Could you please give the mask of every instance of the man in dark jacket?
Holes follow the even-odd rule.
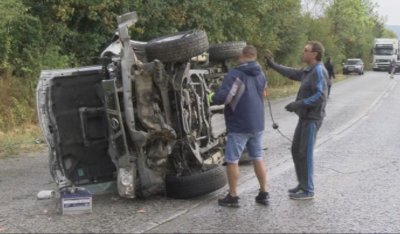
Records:
[[[314,195],[313,170],[313,154],[317,133],[322,123],[325,113],[328,74],[324,66],[321,62],[324,48],[321,43],[314,41],[306,43],[303,54],[303,60],[308,66],[301,69],[296,69],[287,67],[274,63],[271,58],[267,58],[267,65],[283,75],[293,80],[300,81],[301,83],[296,100],[290,103],[285,107],[287,111],[294,112],[300,117],[295,131],[291,149],[297,177],[298,181],[298,185],[294,188],[288,190],[290,199],[312,199]]]
[[[336,78],[335,77],[334,68],[332,61],[330,57],[328,57],[326,63],[324,64],[326,69],[328,73],[328,77],[327,81],[328,91],[327,96],[329,99],[332,83],[332,79]]]
[[[218,200],[218,204],[222,206],[239,207],[239,198],[237,190],[237,184],[239,177],[239,170],[238,161],[245,147],[247,148],[250,158],[253,162],[255,173],[260,185],[260,189],[258,194],[255,199],[257,203],[267,205],[269,196],[267,189],[267,184],[266,169],[263,158],[264,154],[262,147],[262,143],[265,119],[264,116],[264,90],[267,85],[266,78],[259,65],[256,61],[257,55],[257,51],[255,47],[248,45],[243,49],[239,59],[240,64],[236,67],[227,73],[220,88],[210,99],[211,103],[220,105],[225,104],[224,112],[227,129],[227,140],[224,160],[226,164],[229,188],[229,193],[223,198]]]

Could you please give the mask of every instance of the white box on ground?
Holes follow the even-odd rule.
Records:
[[[61,197],[61,210],[62,214],[65,214],[70,215],[79,214],[92,213],[92,194],[87,191],[79,188],[72,192],[70,191],[63,191],[60,193]]]

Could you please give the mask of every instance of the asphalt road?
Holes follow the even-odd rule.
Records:
[[[267,148],[265,161],[268,167],[271,201],[267,208],[254,203],[254,197],[257,193],[258,186],[250,165],[242,165],[239,189],[241,200],[241,209],[231,209],[217,206],[216,198],[226,195],[226,187],[208,195],[188,200],[179,200],[156,196],[146,199],[129,200],[120,198],[115,194],[95,195],[93,202],[93,213],[73,216],[60,215],[56,199],[44,200],[37,200],[36,193],[43,189],[55,189],[47,169],[47,157],[45,153],[27,155],[0,160],[0,232],[133,232],[159,232],[176,233],[199,232],[236,232],[240,233],[259,232],[400,232],[400,195],[400,172],[399,168],[400,142],[400,94],[399,75],[392,79],[385,72],[368,72],[361,76],[350,76],[344,81],[334,84],[327,108],[327,116],[319,132],[315,154],[315,176],[316,198],[311,201],[295,201],[288,199],[286,190],[296,184],[290,152],[290,142],[272,129],[269,114],[267,118],[266,143]],[[297,120],[296,115],[284,111],[284,107],[293,97],[272,102],[272,111],[282,133],[291,139]]]

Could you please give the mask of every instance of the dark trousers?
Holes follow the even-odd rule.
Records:
[[[296,173],[300,188],[307,192],[314,192],[313,173],[313,156],[314,148],[316,140],[317,133],[322,123],[322,120],[317,120],[299,119],[297,126],[295,130],[293,141],[291,150]]]
[[[330,96],[331,86],[333,85],[329,85],[328,83],[328,92],[327,96],[329,97]]]

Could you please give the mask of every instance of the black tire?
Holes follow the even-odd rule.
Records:
[[[241,53],[243,48],[246,46],[246,42],[240,41],[236,42],[227,42],[218,44],[214,44],[210,45],[209,52],[209,60],[212,61],[221,61],[233,58],[238,58]]]
[[[146,46],[146,52],[148,60],[151,61],[157,59],[163,62],[181,62],[186,61],[195,56],[199,55],[208,50],[209,46],[208,38],[206,32],[198,30],[190,30],[192,31],[179,32],[179,33],[162,37],[151,40]]]
[[[224,167],[220,166],[215,167],[201,173],[192,175],[184,176],[167,175],[166,180],[166,195],[172,198],[185,199],[194,197],[206,194],[214,191],[226,185],[227,181],[225,172]]]

